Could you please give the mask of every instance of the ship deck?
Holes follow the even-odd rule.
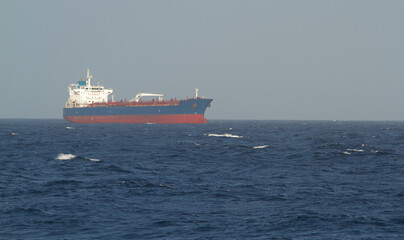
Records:
[[[88,107],[113,107],[142,106],[174,106],[179,105],[180,100],[172,99],[170,100],[163,100],[157,101],[159,100],[145,101],[138,101],[140,102],[130,101],[125,100],[103,103],[97,103],[89,104]]]

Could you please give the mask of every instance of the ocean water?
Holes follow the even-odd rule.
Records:
[[[87,125],[69,123],[63,120],[0,120],[0,239],[404,239],[404,122],[287,121],[226,121],[212,120],[203,125],[103,124]]]

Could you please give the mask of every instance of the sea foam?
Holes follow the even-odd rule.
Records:
[[[259,149],[266,148],[270,145],[262,145],[260,146],[254,146],[251,148],[255,149]]]
[[[102,161],[100,159],[92,158],[86,158],[91,161],[97,162]]]
[[[67,154],[61,153],[55,158],[58,160],[68,160],[72,159],[76,157],[76,155],[71,154]]]
[[[211,133],[213,134],[205,134],[206,136],[217,137],[221,137],[236,138],[243,138],[243,136],[233,135],[228,133],[220,134],[215,134]]]
[[[363,152],[366,150],[362,149],[347,149],[347,151],[354,152]]]

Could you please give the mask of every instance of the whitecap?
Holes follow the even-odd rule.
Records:
[[[76,157],[76,155],[71,154],[67,154],[61,153],[55,158],[58,160],[68,160],[72,159]]]
[[[227,133],[223,134],[206,134],[204,135],[215,137],[221,137],[236,138],[243,138],[243,136],[234,135]]]
[[[351,155],[351,153],[347,151],[344,151],[343,154],[350,155]]]
[[[14,136],[19,135],[17,133],[11,132],[11,135]]]
[[[347,151],[356,152],[363,152],[366,150],[360,149],[347,149]]]
[[[92,158],[86,158],[91,161],[97,162],[102,161],[100,159]]]
[[[251,148],[255,149],[259,149],[266,148],[270,145],[262,145],[260,146],[254,146]]]
[[[67,126],[66,129],[74,129],[76,128],[72,127]]]

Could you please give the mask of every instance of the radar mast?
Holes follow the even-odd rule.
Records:
[[[91,86],[91,78],[92,78],[94,77],[90,74],[90,70],[91,69],[87,68],[87,83],[90,88]]]

